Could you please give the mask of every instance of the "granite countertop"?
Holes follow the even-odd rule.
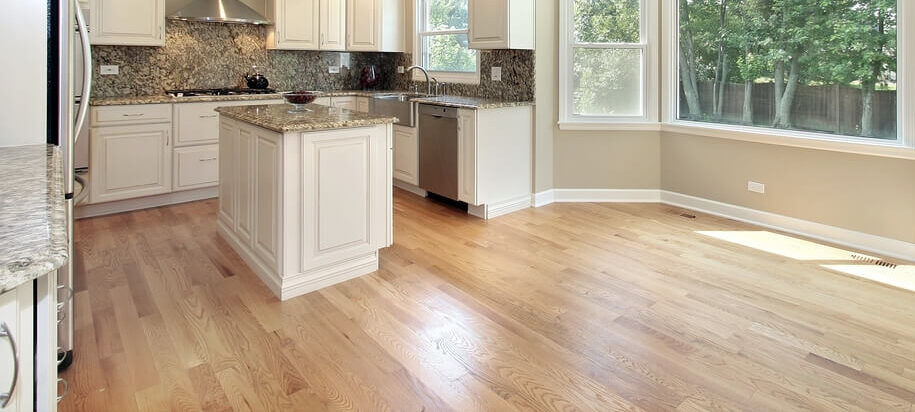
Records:
[[[216,109],[221,115],[281,133],[324,130],[370,126],[397,122],[397,117],[382,116],[326,106],[312,103],[306,106],[310,111],[299,113],[290,113],[291,105],[282,104],[268,105],[256,105],[225,107],[220,107]]]
[[[69,259],[66,208],[63,184],[62,162],[60,150],[54,145],[32,145],[28,146],[0,148],[0,237],[0,291],[4,292],[55,270],[64,265]]]
[[[282,95],[278,93],[270,94],[248,95],[199,96],[183,97],[174,97],[166,95],[137,96],[119,97],[98,97],[90,99],[90,106],[129,105],[144,104],[159,104],[182,103],[234,101],[248,101],[271,100],[283,99]]]
[[[445,96],[439,96],[421,97],[412,99],[413,102],[425,104],[431,104],[450,107],[470,109],[492,109],[508,107],[530,106],[535,103],[528,101],[515,101],[485,98],[461,96],[443,95]]]

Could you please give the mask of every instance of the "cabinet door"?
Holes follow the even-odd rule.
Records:
[[[90,8],[90,43],[97,45],[161,46],[165,46],[165,0],[89,0]]]
[[[320,34],[319,25],[319,0],[275,0],[275,48],[282,49],[315,50],[319,49],[319,38]]]
[[[356,100],[356,110],[360,112],[368,113],[370,110],[370,98],[364,97],[358,97]]]
[[[349,96],[344,97],[336,97],[332,98],[332,106],[336,108],[340,108],[350,110],[356,110],[356,101],[355,97]]]
[[[508,0],[469,0],[469,47],[474,49],[508,48]]]
[[[34,313],[33,282],[27,282],[13,290],[0,294],[0,321],[5,325],[6,329],[0,338],[0,392],[6,393],[13,389],[10,400],[6,407],[0,410],[5,411],[29,411],[34,410],[34,369],[35,351],[33,338],[34,334],[33,318]],[[14,376],[13,371],[18,369],[18,375]],[[14,379],[17,385],[13,388]]]
[[[218,181],[219,172],[218,145],[205,145],[179,148],[174,149],[174,190],[184,190],[215,186]]]
[[[376,51],[380,50],[379,28],[381,7],[381,0],[347,0],[347,21],[346,25],[347,35],[347,50],[354,51]]]
[[[393,137],[393,178],[415,185],[419,185],[418,166],[418,141],[416,128],[402,126],[394,126]]]
[[[236,195],[235,190],[237,174],[244,173],[249,173],[251,170],[244,165],[234,165],[229,161],[224,161],[219,164],[219,220],[231,230],[235,227],[236,217]],[[218,155],[223,159],[235,159],[237,155],[238,139],[239,141],[238,132],[234,121],[224,118],[220,120],[220,130]]]
[[[459,200],[467,203],[471,205],[476,205],[480,204],[477,194],[477,142],[476,111],[473,110],[459,109],[458,134],[458,165],[459,171],[458,178]]]
[[[320,0],[320,23],[321,39],[320,50],[346,50],[346,0]]]
[[[90,133],[90,146],[92,153],[90,160],[91,179],[90,192],[90,202],[98,203],[161,194],[171,191],[172,151],[170,141],[171,127],[169,123],[145,125],[93,128]]]
[[[217,143],[219,135],[219,116],[214,108],[227,105],[223,103],[183,103],[174,105],[174,113],[175,145],[176,147],[209,143]]]

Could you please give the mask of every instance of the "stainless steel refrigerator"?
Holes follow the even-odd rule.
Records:
[[[73,279],[75,254],[73,248],[74,231],[73,218],[73,207],[88,193],[87,182],[74,172],[76,168],[88,166],[88,137],[86,121],[91,90],[91,48],[89,44],[88,27],[78,0],[50,0],[49,9],[48,104],[50,119],[56,119],[56,124],[49,120],[49,142],[59,146],[63,155],[65,175],[65,194],[68,204],[68,218],[71,260],[59,270],[58,359],[59,368],[66,368],[72,360],[73,338],[73,304],[74,284]]]

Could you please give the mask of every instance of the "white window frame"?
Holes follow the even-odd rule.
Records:
[[[415,30],[414,47],[414,64],[426,67],[424,42],[424,38],[433,35],[444,35],[465,34],[469,36],[469,22],[468,29],[432,31],[425,31],[426,27],[426,4],[428,0],[416,0],[414,7],[415,22],[414,23]],[[455,83],[476,84],[480,84],[480,51],[478,50],[476,54],[476,72],[428,71],[430,78],[435,77],[438,81]],[[413,81],[426,81],[425,77],[420,71],[413,71]]]
[[[888,140],[833,134],[752,126],[731,125],[679,119],[679,2],[663,0],[662,25],[664,32],[663,55],[666,56],[662,81],[662,130],[672,132],[770,144],[908,159],[915,159],[915,92],[915,88],[908,85],[915,81],[915,41],[908,40],[915,32],[908,22],[915,22],[915,5],[906,0],[899,0],[897,4],[897,77],[897,140]]]
[[[574,0],[560,0],[559,45],[559,129],[564,130],[659,130],[659,94],[658,83],[660,67],[658,40],[659,34],[657,0],[640,0],[640,43],[578,43],[575,38],[573,16]],[[573,48],[639,49],[642,53],[641,102],[642,116],[595,116],[574,114],[574,72],[572,68]]]

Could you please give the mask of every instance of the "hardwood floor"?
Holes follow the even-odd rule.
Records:
[[[214,200],[78,221],[75,309],[75,362],[62,376],[70,382],[70,392],[60,404],[61,411],[205,410],[388,411],[629,410],[822,410],[913,411],[915,385],[915,294],[830,271],[819,266],[836,261],[795,260],[695,232],[762,229],[728,220],[654,204],[553,204],[484,222],[399,190],[395,197],[395,245],[383,251],[380,272],[280,303],[216,233]]]

